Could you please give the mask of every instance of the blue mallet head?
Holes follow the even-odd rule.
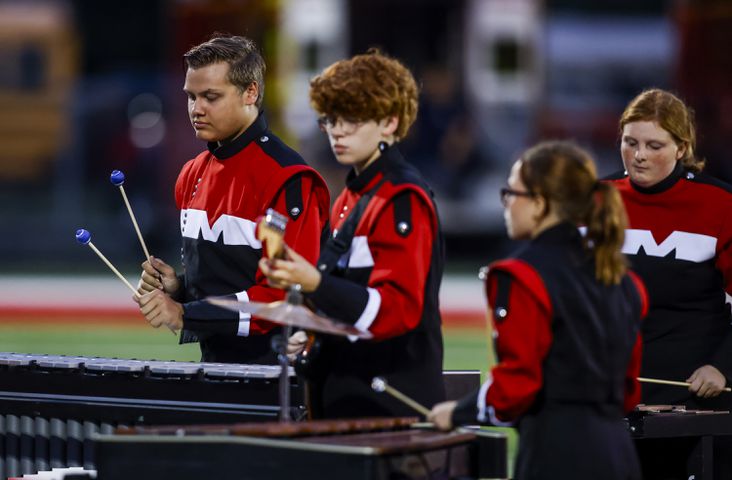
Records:
[[[76,232],[76,239],[78,243],[83,244],[87,244],[91,241],[91,236],[90,232],[84,229],[78,229]]]
[[[113,170],[110,176],[110,180],[112,184],[116,186],[120,186],[124,183],[125,179],[125,175],[119,170]]]

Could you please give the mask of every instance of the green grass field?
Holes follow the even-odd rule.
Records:
[[[200,359],[198,344],[178,345],[177,338],[165,329],[154,330],[143,324],[139,327],[119,324],[103,325],[87,323],[65,323],[56,325],[47,323],[25,322],[18,320],[10,322],[0,322],[0,351],[45,354],[53,354],[188,361],[196,361]],[[484,373],[487,367],[488,353],[486,334],[482,329],[457,328],[445,330],[445,369],[479,369]]]

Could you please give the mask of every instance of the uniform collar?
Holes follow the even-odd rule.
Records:
[[[241,134],[233,140],[222,145],[215,142],[209,142],[207,145],[208,151],[218,159],[223,160],[232,157],[241,151],[253,141],[261,136],[267,129],[267,122],[263,111],[261,111],[253,123]]]
[[[350,171],[346,179],[346,187],[353,192],[360,192],[370,186],[375,184],[377,177],[379,178],[384,174],[391,164],[403,161],[403,157],[396,144],[385,147],[377,159],[372,162],[364,171],[357,175],[354,168]]]
[[[671,188],[681,179],[684,174],[684,169],[681,162],[678,160],[672,172],[663,180],[649,187],[643,187],[636,184],[629,178],[629,182],[633,189],[640,193],[649,194],[653,194],[665,192]]]
[[[534,238],[533,237],[532,242],[541,243],[568,243],[581,242],[581,235],[577,226],[568,221],[564,221],[546,229]]]

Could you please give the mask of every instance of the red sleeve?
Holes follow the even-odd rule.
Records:
[[[642,353],[642,337],[639,329],[634,345],[626,372],[625,381],[625,386],[624,409],[626,413],[631,411],[641,402],[641,388],[638,379],[640,373]],[[630,271],[628,273],[634,284],[639,294],[641,306],[640,319],[645,318],[648,313],[649,305],[649,301],[647,291],[643,282],[634,272]]]
[[[305,172],[301,178],[301,185],[303,200],[303,212],[294,220],[288,216],[288,221],[285,231],[285,243],[311,262],[316,263],[319,256],[321,234],[327,223],[328,217],[329,201],[327,188],[320,178]],[[256,283],[246,291],[250,301],[267,303],[283,299],[285,294],[283,290],[270,287],[267,283],[266,278],[258,268],[256,275]],[[287,209],[285,189],[281,189],[267,208],[271,208],[287,216]],[[250,326],[250,335],[264,334],[276,326],[269,322],[255,319]]]
[[[717,259],[715,265],[718,270],[722,273],[723,277],[725,290],[728,295],[732,295],[732,222],[729,221],[725,221],[719,234],[718,248],[716,253],[717,255]],[[728,217],[732,214],[728,208],[727,213]]]
[[[732,303],[732,218],[732,202],[729,201],[725,202],[719,202],[726,216],[718,234],[718,240],[715,266],[722,276],[723,284],[726,296],[727,303]],[[718,369],[726,377],[726,385],[729,386],[732,381],[732,362],[730,354],[732,350],[732,329],[726,328],[724,338],[719,344],[709,364]],[[731,195],[726,195],[724,199],[728,199]]]
[[[412,218],[412,231],[406,236],[399,235],[396,231],[395,211],[393,202],[385,208],[369,236],[368,241],[374,264],[368,283],[368,289],[375,290],[380,298],[380,305],[377,313],[368,329],[376,339],[383,339],[400,335],[415,328],[421,320],[424,304],[425,286],[431,265],[432,249],[435,233],[435,224],[433,209],[420,194],[408,194]]]
[[[640,403],[641,397],[641,390],[638,378],[640,374],[642,349],[642,340],[640,330],[637,335],[636,339],[626,373],[625,384],[624,410],[626,413],[630,412]]]
[[[494,328],[497,335],[495,348],[500,362],[491,370],[492,379],[485,396],[485,404],[493,408],[498,419],[502,421],[514,420],[528,410],[533,403],[543,384],[542,364],[547,355],[552,343],[551,314],[548,295],[539,276],[528,265],[515,261],[511,262],[520,269],[497,270],[493,268],[489,271],[486,287],[488,296],[489,309],[493,312],[503,307],[505,316],[492,315]],[[503,298],[499,303],[499,278],[501,274],[507,276],[509,288],[507,302]],[[505,308],[497,303],[507,304]]]
[[[642,319],[646,317],[648,313],[649,309],[649,297],[645,285],[638,275],[631,271],[628,271],[628,274],[635,286],[640,298],[641,306],[640,318]]]

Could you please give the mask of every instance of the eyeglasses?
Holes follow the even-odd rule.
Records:
[[[520,191],[514,190],[510,188],[500,188],[500,196],[501,202],[505,208],[508,204],[509,197],[513,196],[532,197],[536,195],[532,192],[524,191]]]
[[[340,131],[345,135],[353,134],[358,128],[366,122],[352,119],[347,119],[335,116],[322,116],[318,118],[318,124],[321,131],[326,132],[332,131],[336,126],[340,126]]]

